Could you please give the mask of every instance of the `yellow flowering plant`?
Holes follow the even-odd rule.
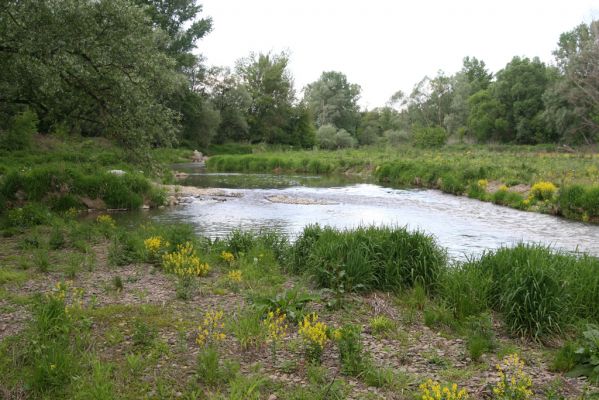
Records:
[[[177,246],[177,250],[175,252],[164,254],[162,257],[162,262],[164,270],[175,274],[180,277],[185,277],[204,276],[209,272],[210,268],[207,263],[202,263],[196,254],[192,244],[193,243],[187,242],[185,244]]]
[[[486,190],[487,188],[489,183],[487,179],[479,179],[477,182],[477,184],[481,189]]]
[[[541,181],[534,184],[531,189],[531,195],[535,198],[539,200],[551,200],[556,192],[557,188],[553,183],[546,181]]]
[[[517,354],[510,354],[504,358],[502,362],[496,366],[498,376],[499,380],[493,388],[494,399],[501,400],[526,400],[532,398],[533,393],[531,389],[532,387],[532,381],[529,375],[524,372],[524,363]]]
[[[216,311],[208,311],[204,314],[204,318],[198,326],[197,331],[196,343],[201,347],[206,347],[213,346],[225,340],[226,336],[224,332],[223,311]]]
[[[96,222],[98,225],[101,232],[105,237],[109,237],[112,234],[116,227],[116,224],[114,220],[110,215],[106,214],[101,214],[103,215],[99,215],[96,219]]]
[[[84,292],[82,288],[78,288],[74,287],[72,281],[67,281],[65,282],[58,282],[46,296],[51,301],[61,303],[67,317],[72,318],[74,312],[83,308],[83,296]]]
[[[430,379],[427,380],[419,386],[420,392],[420,398],[423,400],[465,400],[469,398],[467,390],[463,388],[459,390],[457,384],[446,385],[442,385]]]
[[[303,340],[305,345],[307,359],[312,362],[320,364],[323,350],[329,339],[328,332],[328,328],[326,324],[318,321],[318,316],[315,312],[311,314],[306,315],[299,325],[298,333]]]
[[[286,337],[288,328],[287,319],[286,314],[281,312],[281,310],[277,308],[274,312],[272,311],[268,312],[266,317],[263,322],[263,323],[267,330],[268,338],[271,344],[272,355],[272,359],[273,367],[276,362],[276,349],[279,341]]]
[[[236,284],[241,282],[242,280],[242,274],[241,270],[232,270],[227,273],[227,278],[229,282]]]
[[[144,246],[146,251],[148,255],[149,261],[156,262],[160,257],[166,250],[170,244],[160,236],[153,236],[144,240]]]
[[[235,259],[234,255],[230,252],[226,251],[222,251],[220,255],[220,258],[226,263],[230,266],[235,260]]]

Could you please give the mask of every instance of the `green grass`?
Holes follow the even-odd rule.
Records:
[[[304,273],[314,277],[319,286],[337,290],[341,285],[345,291],[360,291],[383,290],[396,292],[420,284],[430,293],[438,289],[438,277],[446,261],[445,251],[438,246],[432,237],[420,232],[411,232],[404,228],[392,227],[361,227],[354,230],[341,230],[315,225],[306,227],[295,243],[293,251],[293,270],[299,273]]]
[[[599,259],[583,255],[575,255],[564,253],[539,245],[520,244],[513,248],[504,248],[484,254],[481,258],[447,271],[443,279],[442,297],[458,317],[472,316],[489,308],[501,313],[509,330],[515,334],[530,336],[538,339],[561,332],[567,325],[579,319],[597,321],[599,317]]]

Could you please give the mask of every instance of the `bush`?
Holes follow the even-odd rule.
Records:
[[[334,138],[335,140],[335,145],[337,149],[350,148],[355,147],[357,144],[357,140],[349,133],[343,129],[340,129],[336,134]]]
[[[15,116],[10,127],[4,135],[0,136],[0,148],[11,151],[28,149],[31,145],[33,135],[37,133],[38,118],[35,112],[34,112],[29,109]]]
[[[320,126],[316,133],[316,141],[320,149],[324,149],[331,150],[335,149],[337,145],[335,140],[335,136],[337,132],[335,126],[328,124]]]
[[[25,228],[49,223],[52,217],[48,209],[44,206],[38,203],[30,203],[20,208],[15,208],[8,211],[4,224],[8,227]]]
[[[425,148],[429,148],[442,147],[447,141],[448,136],[444,128],[440,127],[428,127],[426,128],[418,128],[414,129],[413,138],[413,144],[417,147]]]

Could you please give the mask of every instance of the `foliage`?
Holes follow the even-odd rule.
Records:
[[[209,347],[214,346],[221,342],[226,338],[226,334],[224,332],[223,311],[218,311],[213,310],[205,312],[203,319],[197,329],[196,343],[201,347]]]
[[[271,312],[282,312],[290,322],[300,322],[304,317],[304,309],[308,303],[315,300],[315,297],[298,289],[291,289],[281,293],[278,293],[274,296],[259,296],[254,300],[257,307],[262,313],[267,315]]]
[[[599,326],[591,324],[588,324],[582,335],[579,347],[576,348],[573,355],[574,361],[573,365],[565,365],[569,371],[568,376],[585,376],[595,383],[599,383]]]
[[[47,130],[51,125],[62,124],[69,130],[81,131],[89,135],[113,136],[126,148],[137,155],[145,156],[149,146],[154,143],[168,144],[173,140],[177,125],[177,113],[162,102],[162,96],[170,94],[184,85],[183,77],[175,71],[175,61],[160,48],[164,40],[161,31],[154,30],[141,9],[129,1],[121,0],[107,2],[79,1],[70,0],[58,2],[43,1],[8,2],[4,11],[10,16],[2,26],[0,68],[3,72],[0,87],[5,102],[12,107],[18,104],[27,104],[39,115],[41,128]]]
[[[196,254],[195,250],[191,242],[187,242],[184,244],[177,245],[177,249],[175,252],[167,253],[162,256],[162,262],[164,270],[167,272],[173,273],[180,277],[187,277],[204,276],[209,272],[210,268],[207,263],[202,263],[200,259]]]
[[[287,68],[290,60],[286,54],[272,54],[253,54],[237,62],[237,71],[250,95],[252,102],[248,115],[249,133],[251,142],[284,143],[289,143],[286,128],[287,122],[291,112],[292,104],[295,95],[292,84],[291,76]]]
[[[499,380],[493,389],[494,399],[509,400],[524,400],[532,398],[533,393],[531,389],[532,385],[532,379],[523,371],[524,363],[517,354],[511,354],[504,358],[502,362],[496,366]]]
[[[445,130],[441,127],[436,127],[418,128],[414,130],[412,141],[416,147],[427,148],[442,147],[447,141],[447,134]]]
[[[304,343],[307,360],[312,363],[320,364],[323,350],[329,339],[328,334],[328,328],[325,323],[318,321],[318,316],[315,312],[311,314],[306,315],[300,323],[298,332],[299,336],[303,339]]]
[[[268,312],[263,322],[267,330],[268,334],[268,338],[271,343],[272,359],[273,367],[276,363],[276,351],[277,345],[280,340],[284,339],[287,334],[288,325],[287,323],[286,314],[282,313],[278,308],[277,310]]]
[[[361,342],[361,330],[359,326],[348,324],[334,332],[333,338],[335,339],[339,350],[339,357],[341,364],[341,368],[343,373],[350,376],[357,376],[362,373],[366,365],[366,361],[363,352],[363,346]]]
[[[294,245],[294,271],[311,275],[321,287],[334,289],[342,284],[345,291],[368,291],[378,289],[395,291],[412,287],[419,282],[430,293],[437,289],[438,277],[445,260],[445,254],[436,244],[432,238],[419,232],[410,232],[403,228],[375,227],[361,227],[354,230],[343,231],[328,227],[322,228],[317,225],[305,228]]]
[[[369,325],[374,335],[383,335],[387,334],[395,328],[395,324],[393,320],[390,319],[384,315],[378,315],[369,320]]]
[[[531,189],[531,193],[536,199],[541,200],[551,200],[557,190],[556,186],[550,182],[541,181],[534,184]]]
[[[437,382],[435,382],[431,379],[429,379],[423,383],[419,387],[422,400],[455,400],[468,399],[469,397],[468,392],[464,389],[458,389],[457,383],[450,386],[443,386]]]
[[[14,116],[12,123],[5,134],[1,135],[2,132],[0,130],[0,149],[4,149],[9,151],[26,150],[31,146],[33,135],[37,133],[38,123],[38,118],[36,113],[28,109]]]
[[[560,134],[563,139],[572,143],[594,143],[598,140],[597,131],[599,124],[599,118],[597,118],[599,85],[599,70],[598,66],[599,54],[599,47],[596,42],[599,35],[599,22],[595,20],[587,24],[582,24],[567,32],[560,35],[558,46],[554,53],[559,69],[560,75],[547,92],[545,97],[545,101],[547,106],[546,119]]]
[[[343,73],[334,71],[323,72],[318,80],[306,86],[304,94],[304,98],[308,105],[315,119],[316,126],[320,127],[329,124],[339,129],[343,129],[349,132],[355,132],[357,127],[359,118],[358,101],[360,94],[360,86],[356,84],[352,84],[347,81],[347,77]]]

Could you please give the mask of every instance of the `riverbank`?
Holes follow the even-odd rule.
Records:
[[[470,146],[448,146],[440,150],[423,150],[410,147],[329,151],[266,152],[248,155],[217,155],[208,159],[207,166],[210,171],[227,172],[267,172],[271,173],[352,174],[375,178],[381,184],[430,188],[457,195],[462,195],[522,210],[559,215],[569,219],[598,223],[599,219],[599,154],[590,152],[571,153],[558,152],[556,147],[502,146]]]
[[[496,365],[514,369],[513,354],[518,354],[517,368],[531,383],[522,382],[532,399],[586,398],[599,389],[584,379],[564,376],[579,361],[574,354],[585,327],[577,318],[596,321],[598,299],[592,299],[598,259],[579,259],[534,247],[495,252],[457,269],[447,269],[443,250],[431,238],[400,229],[376,228],[347,232],[308,228],[293,246],[276,233],[253,234],[238,231],[215,243],[195,235],[189,225],[157,225],[147,221],[121,226],[106,215],[89,222],[66,216],[3,240],[0,245],[0,375],[0,392],[6,399],[29,398],[80,399],[86,398],[153,399],[165,398],[254,399],[414,399],[427,379],[467,389],[472,398],[491,398],[500,380]],[[534,302],[512,315],[508,293],[523,287]],[[302,334],[298,323],[314,312],[320,321]],[[504,299],[495,304],[492,289],[501,281]],[[554,279],[570,282],[566,289],[552,287]],[[539,279],[539,286],[523,284],[528,278]],[[284,317],[279,326],[268,312]],[[503,277],[519,271],[513,282]],[[191,243],[189,251],[176,246]],[[393,273],[395,263],[403,268]],[[495,271],[488,277],[480,272]]]

